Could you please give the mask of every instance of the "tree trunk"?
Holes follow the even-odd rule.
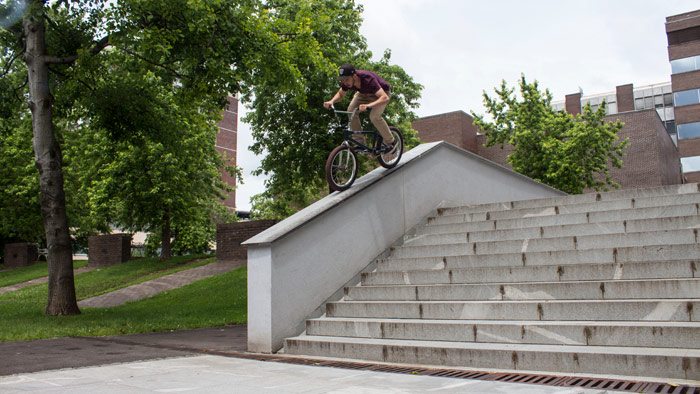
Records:
[[[45,60],[46,50],[44,16],[37,12],[43,5],[41,1],[34,1],[33,8],[24,19],[23,26],[26,39],[25,59],[28,69],[28,77],[30,93],[29,105],[32,112],[33,136],[33,144],[36,164],[40,179],[40,201],[48,252],[48,301],[45,314],[52,315],[72,315],[80,313],[77,303],[75,291],[71,244],[67,221],[62,164],[61,150],[54,134],[52,122],[52,109],[53,99],[49,87],[49,70]]]
[[[163,221],[161,231],[161,260],[168,259],[172,257],[171,244],[171,227],[169,211],[163,214]]]

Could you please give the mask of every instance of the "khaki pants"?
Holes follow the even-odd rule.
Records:
[[[389,126],[383,118],[382,115],[388,103],[388,102],[372,107],[369,117],[372,123],[376,128],[386,143],[393,143],[394,138],[390,131]],[[373,94],[363,94],[356,92],[348,107],[348,111],[352,112],[362,104],[368,104],[376,100],[377,96]],[[357,131],[362,130],[358,111],[358,113],[351,119],[351,126],[352,130]]]

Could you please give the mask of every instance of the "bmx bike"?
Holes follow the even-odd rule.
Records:
[[[388,169],[395,167],[399,162],[404,150],[404,137],[398,128],[390,126],[390,130],[394,138],[394,144],[396,148],[392,151],[391,147],[384,143],[381,135],[376,131],[352,131],[350,121],[356,114],[358,110],[350,111],[341,111],[331,107],[336,116],[349,115],[348,124],[342,128],[343,134],[343,142],[331,151],[326,161],[325,168],[327,182],[333,191],[342,191],[348,189],[353,183],[357,177],[358,163],[356,153],[375,156],[381,166]],[[366,144],[353,138],[354,135],[364,135]]]

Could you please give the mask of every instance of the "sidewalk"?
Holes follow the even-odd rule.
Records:
[[[319,393],[423,393],[427,392],[450,393],[554,393],[559,394],[590,393],[613,393],[611,391],[556,387],[452,378],[351,370],[335,368],[286,364],[209,355],[178,357],[162,360],[128,363],[105,366],[0,377],[0,391],[8,393],[45,392],[96,393],[159,392],[228,393]]]
[[[116,363],[166,358],[214,352],[229,352],[233,354],[246,352],[247,330],[245,324],[225,327],[120,336],[100,337],[74,337],[17,342],[0,342],[0,376],[65,368],[74,368]]]
[[[150,297],[165,291],[181,287],[201,279],[225,273],[245,265],[245,261],[234,261],[230,262],[218,262],[182,271],[121,289],[98,296],[86,299],[78,302],[79,307],[89,307],[102,308],[118,306],[128,302],[134,301]]]
[[[149,392],[244,393],[401,393],[433,392],[498,393],[551,393],[562,394],[585,393],[603,393],[607,391],[427,376],[291,364],[251,359],[246,351],[247,329],[244,324],[228,327],[121,336],[88,338],[69,338],[9,343],[0,343],[0,392],[9,393],[44,392],[99,393]]]

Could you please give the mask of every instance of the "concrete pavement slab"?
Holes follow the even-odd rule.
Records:
[[[103,366],[33,373],[0,377],[0,391],[4,393],[56,393],[60,392],[83,393],[125,393],[146,392],[169,393],[175,392],[210,393],[379,393],[523,393],[551,393],[564,394],[611,393],[611,391],[556,387],[452,378],[341,369],[337,368],[298,365],[207,355],[107,365]]]

